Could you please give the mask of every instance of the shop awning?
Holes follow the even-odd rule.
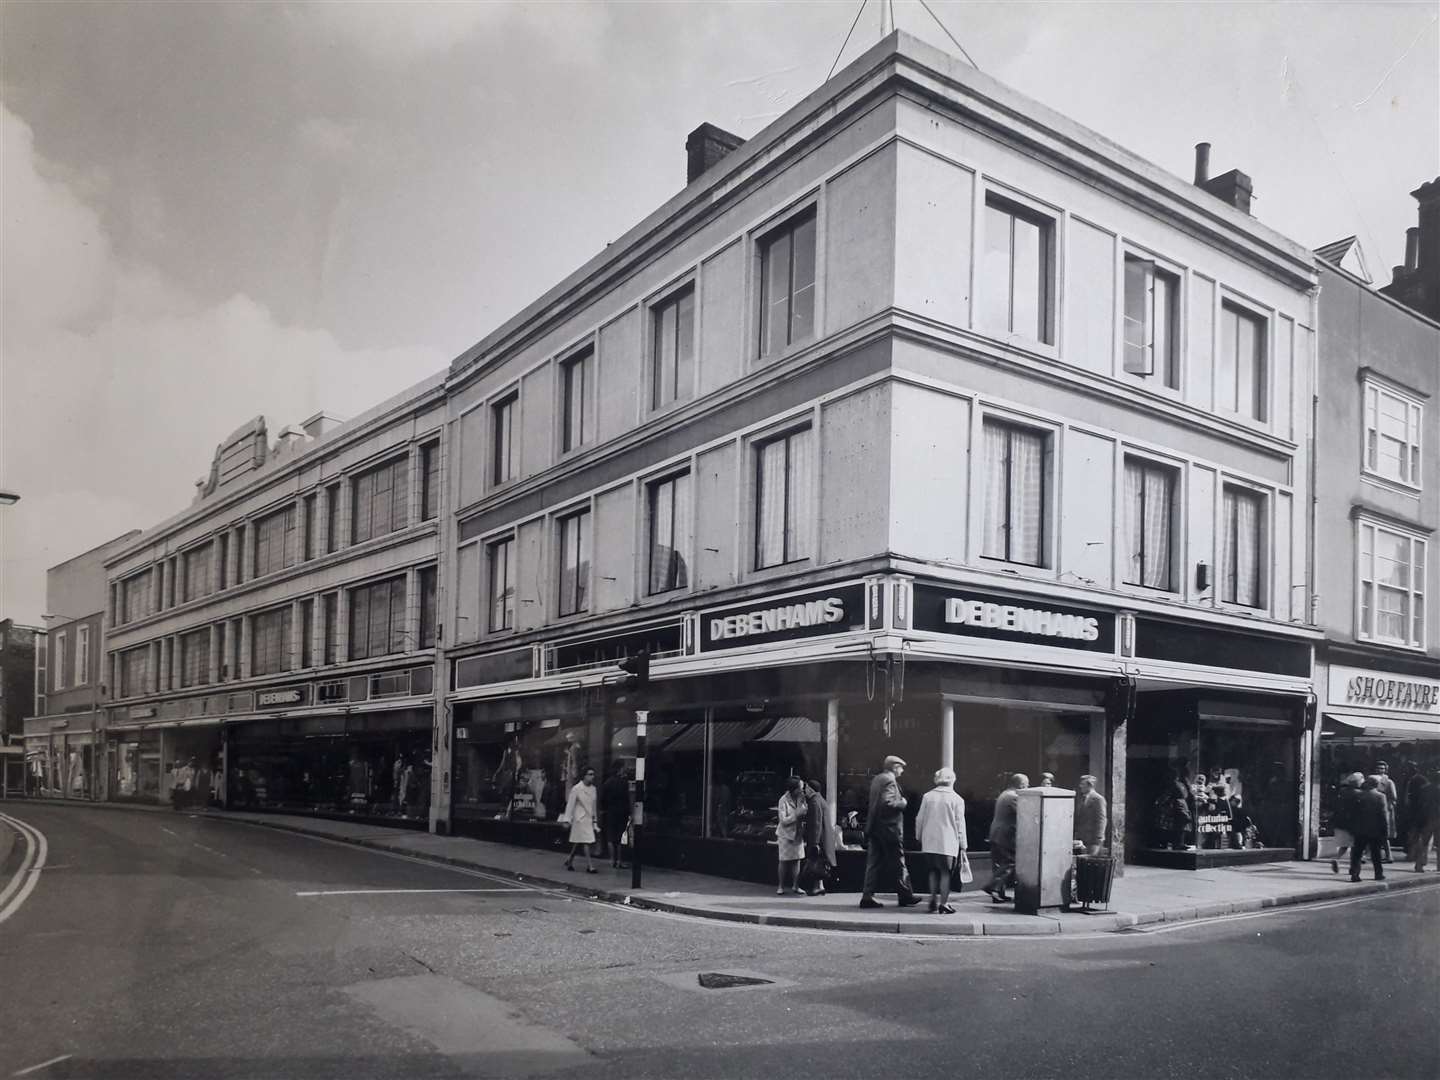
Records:
[[[718,721],[710,724],[712,749],[716,751],[737,749],[750,740],[766,721]],[[699,752],[703,749],[704,726],[701,722],[689,725],[662,746],[666,753],[682,752]],[[657,730],[652,724],[651,731]]]
[[[1434,721],[1418,721],[1395,718],[1363,716],[1337,713],[1327,711],[1324,716],[1327,727],[1332,724],[1336,726],[1335,735],[1342,737],[1384,738],[1393,741],[1440,741],[1440,718]]]
[[[802,716],[789,716],[779,718],[771,729],[754,742],[817,743],[822,741],[822,730],[819,722]]]

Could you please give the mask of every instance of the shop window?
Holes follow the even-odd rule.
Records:
[[[182,635],[179,640],[180,650],[180,687],[189,687],[207,685],[210,680],[209,672],[211,651],[210,633],[209,628]]]
[[[597,785],[603,781],[611,755],[607,755],[606,729],[602,713],[588,718],[581,712],[535,719],[457,723],[457,736],[453,743],[453,799],[457,814],[525,823],[553,822],[562,813],[569,790],[589,766],[597,769]],[[630,756],[635,755],[632,738]],[[475,711],[485,717],[484,708]]]
[[[438,575],[436,566],[421,568],[418,574],[418,582],[420,593],[419,632],[419,649],[435,648],[438,639],[437,616],[437,587]]]
[[[1130,254],[1124,256],[1124,370],[1130,374],[1156,378],[1168,388],[1177,389],[1179,384],[1178,342],[1179,338],[1178,298],[1180,280],[1178,276],[1159,267],[1153,260]]]
[[[1227,603],[1256,608],[1263,607],[1264,499],[1258,492],[1226,485],[1223,494],[1221,570],[1220,574],[1221,600]]]
[[[985,475],[982,556],[1037,567],[1045,565],[1047,482],[1050,437],[1047,432],[987,418],[983,425]]]
[[[515,625],[515,594],[514,537],[508,537],[487,546],[489,613],[489,631],[494,632],[513,629]]]
[[[408,523],[408,457],[400,457],[359,475],[352,480],[352,543],[359,543],[403,529]]]
[[[1004,336],[1016,335],[1046,344],[1053,343],[1051,283],[1054,276],[1054,219],[992,194],[985,199],[985,251],[983,255],[980,322],[985,331]]]
[[[1126,584],[1167,591],[1173,591],[1174,546],[1178,473],[1175,469],[1136,457],[1126,457],[1125,462],[1125,523],[1127,550]]]
[[[1421,649],[1425,648],[1425,566],[1427,543],[1423,538],[1362,518],[1358,523],[1359,535],[1357,572],[1359,637],[1364,640]]]
[[[561,518],[558,523],[560,555],[559,613],[562,617],[587,612],[589,608],[589,586],[591,551],[591,513],[587,510]]]
[[[518,453],[514,430],[514,424],[518,413],[519,391],[513,391],[491,405],[491,447],[492,451],[491,474],[492,485],[498,486],[515,478],[518,474]]]
[[[648,592],[652,595],[687,587],[688,581],[686,558],[690,550],[692,527],[690,493],[691,479],[689,473],[683,473],[650,483],[647,490],[648,546]]]
[[[815,332],[816,242],[816,213],[812,207],[765,236],[758,244],[760,268],[759,358],[776,357],[791,346],[809,340]]]
[[[709,775],[709,811],[704,822],[708,836],[759,843],[773,842],[778,821],[778,804],[790,776],[825,783],[824,703],[771,701],[761,710],[742,707],[712,708],[708,733],[701,722],[681,725],[682,731],[668,742],[665,750],[677,776],[689,776],[689,748],[700,736],[708,739],[709,767],[695,775]],[[695,824],[688,820],[688,792],[686,799],[677,799],[671,818],[673,828],[689,835]],[[685,714],[703,721],[703,714]],[[647,815],[649,808],[647,772]]]
[[[755,568],[759,570],[802,560],[810,556],[813,525],[813,431],[808,425],[757,444],[755,451]]]
[[[406,603],[405,580],[402,576],[377,582],[350,590],[349,659],[356,660],[403,652],[405,648],[405,609]]]
[[[1423,411],[1419,402],[1368,379],[1364,385],[1364,411],[1365,443],[1363,469],[1367,474],[1415,488],[1421,487],[1421,438]]]
[[[594,350],[591,345],[563,360],[560,365],[561,399],[561,451],[567,453],[584,445],[593,440],[595,419],[592,403],[594,388]]]
[[[1267,415],[1266,393],[1268,384],[1266,340],[1267,323],[1264,318],[1227,301],[1222,303],[1219,330],[1219,353],[1217,358],[1216,389],[1218,405],[1226,411],[1263,422]]]
[[[433,520],[438,515],[440,445],[437,441],[422,445],[420,452],[421,487],[421,521]]]
[[[651,308],[651,408],[656,409],[691,398],[693,391],[695,354],[695,291],[693,285],[688,285]]]
[[[251,617],[251,676],[262,676],[291,670],[293,666],[292,647],[292,610],[290,604],[258,613]]]
[[[261,577],[294,565],[297,559],[296,509],[293,504],[256,521],[253,531],[255,577]]]

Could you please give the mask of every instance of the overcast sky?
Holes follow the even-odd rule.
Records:
[[[860,3],[121,3],[98,3],[0,3],[3,253],[0,391],[0,487],[21,493],[19,505],[0,508],[0,616],[39,622],[46,568],[133,527],[147,527],[185,507],[224,435],[261,413],[273,433],[323,408],[348,417],[434,372],[684,186],[684,136],[704,120],[748,137],[825,79]],[[1238,167],[1254,178],[1257,216],[1307,246],[1358,233],[1378,280],[1399,260],[1416,207],[1408,192],[1440,171],[1440,42],[1436,4],[1102,3],[929,3],[983,70],[1188,179],[1195,141],[1213,142],[1212,172]],[[895,0],[898,27],[954,52],[919,2]],[[871,0],[841,62],[879,40],[879,6]]]

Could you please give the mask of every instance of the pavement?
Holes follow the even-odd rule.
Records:
[[[1027,936],[1121,931],[1161,923],[1178,923],[1399,890],[1440,882],[1440,872],[1417,873],[1403,860],[1388,865],[1386,880],[1351,883],[1344,867],[1332,874],[1328,858],[1191,871],[1130,865],[1114,880],[1110,904],[1089,912],[1048,910],[1036,915],[1016,913],[1011,905],[996,905],[980,889],[982,874],[961,893],[951,893],[955,916],[929,915],[924,904],[902,909],[882,894],[882,910],[860,910],[853,892],[816,897],[777,895],[772,887],[680,870],[645,867],[642,889],[632,889],[629,869],[613,870],[607,860],[595,860],[597,874],[564,871],[559,853],[453,836],[443,836],[375,825],[284,814],[210,810],[196,813],[329,840],[493,874],[527,884],[559,889],[590,899],[720,921],[792,928],[940,936]],[[123,804],[82,804],[172,814],[170,808]]]

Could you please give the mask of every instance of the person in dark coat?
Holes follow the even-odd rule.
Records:
[[[801,887],[811,896],[824,895],[826,879],[838,864],[836,853],[835,830],[831,824],[829,806],[822,794],[822,785],[817,779],[806,780],[804,789],[807,805],[803,826],[805,856],[802,866]]]
[[[1355,772],[1343,777],[1335,793],[1335,804],[1331,819],[1331,825],[1337,845],[1335,856],[1331,861],[1332,873],[1339,873],[1339,861],[1346,858],[1355,845],[1354,825],[1358,803],[1358,799],[1364,779],[1363,773]]]
[[[1351,850],[1350,877],[1351,882],[1359,882],[1362,854],[1367,848],[1373,862],[1375,880],[1384,880],[1383,857],[1383,846],[1389,830],[1389,809],[1387,799],[1381,788],[1381,777],[1377,775],[1367,777],[1356,800],[1352,826],[1355,842]]]
[[[627,765],[623,760],[615,763],[611,776],[603,784],[600,793],[600,812],[603,835],[612,860],[612,868],[621,868],[621,847],[631,816],[630,790]]]
[[[1402,781],[1401,798],[1397,823],[1400,837],[1407,843],[1407,853],[1412,845],[1410,839],[1416,828],[1425,819],[1424,804],[1424,791],[1430,785],[1424,771],[1412,760],[1406,764],[1407,778]]]
[[[1087,774],[1080,778],[1077,791],[1077,798],[1074,816],[1074,838],[1085,846],[1085,854],[1095,856],[1103,853],[1108,817],[1108,806],[1106,800],[1096,789],[1097,777]]]
[[[995,904],[1009,901],[1006,889],[1014,883],[1017,827],[1018,791],[1030,786],[1027,775],[1017,773],[1010,777],[1004,790],[997,799],[988,839],[992,864],[992,879],[983,889]]]
[[[1440,770],[1434,770],[1426,784],[1419,785],[1416,799],[1412,803],[1410,840],[1411,844],[1409,853],[1416,873],[1424,872],[1428,865],[1429,848],[1440,833]],[[1437,852],[1437,867],[1440,867],[1440,852]]]
[[[897,784],[907,763],[892,754],[884,759],[882,771],[871,782],[866,830],[867,857],[861,898],[859,904],[860,908],[878,908],[884,906],[873,896],[882,876],[896,879],[898,905],[904,907],[920,903],[912,888],[903,850],[904,814],[907,803]]]

